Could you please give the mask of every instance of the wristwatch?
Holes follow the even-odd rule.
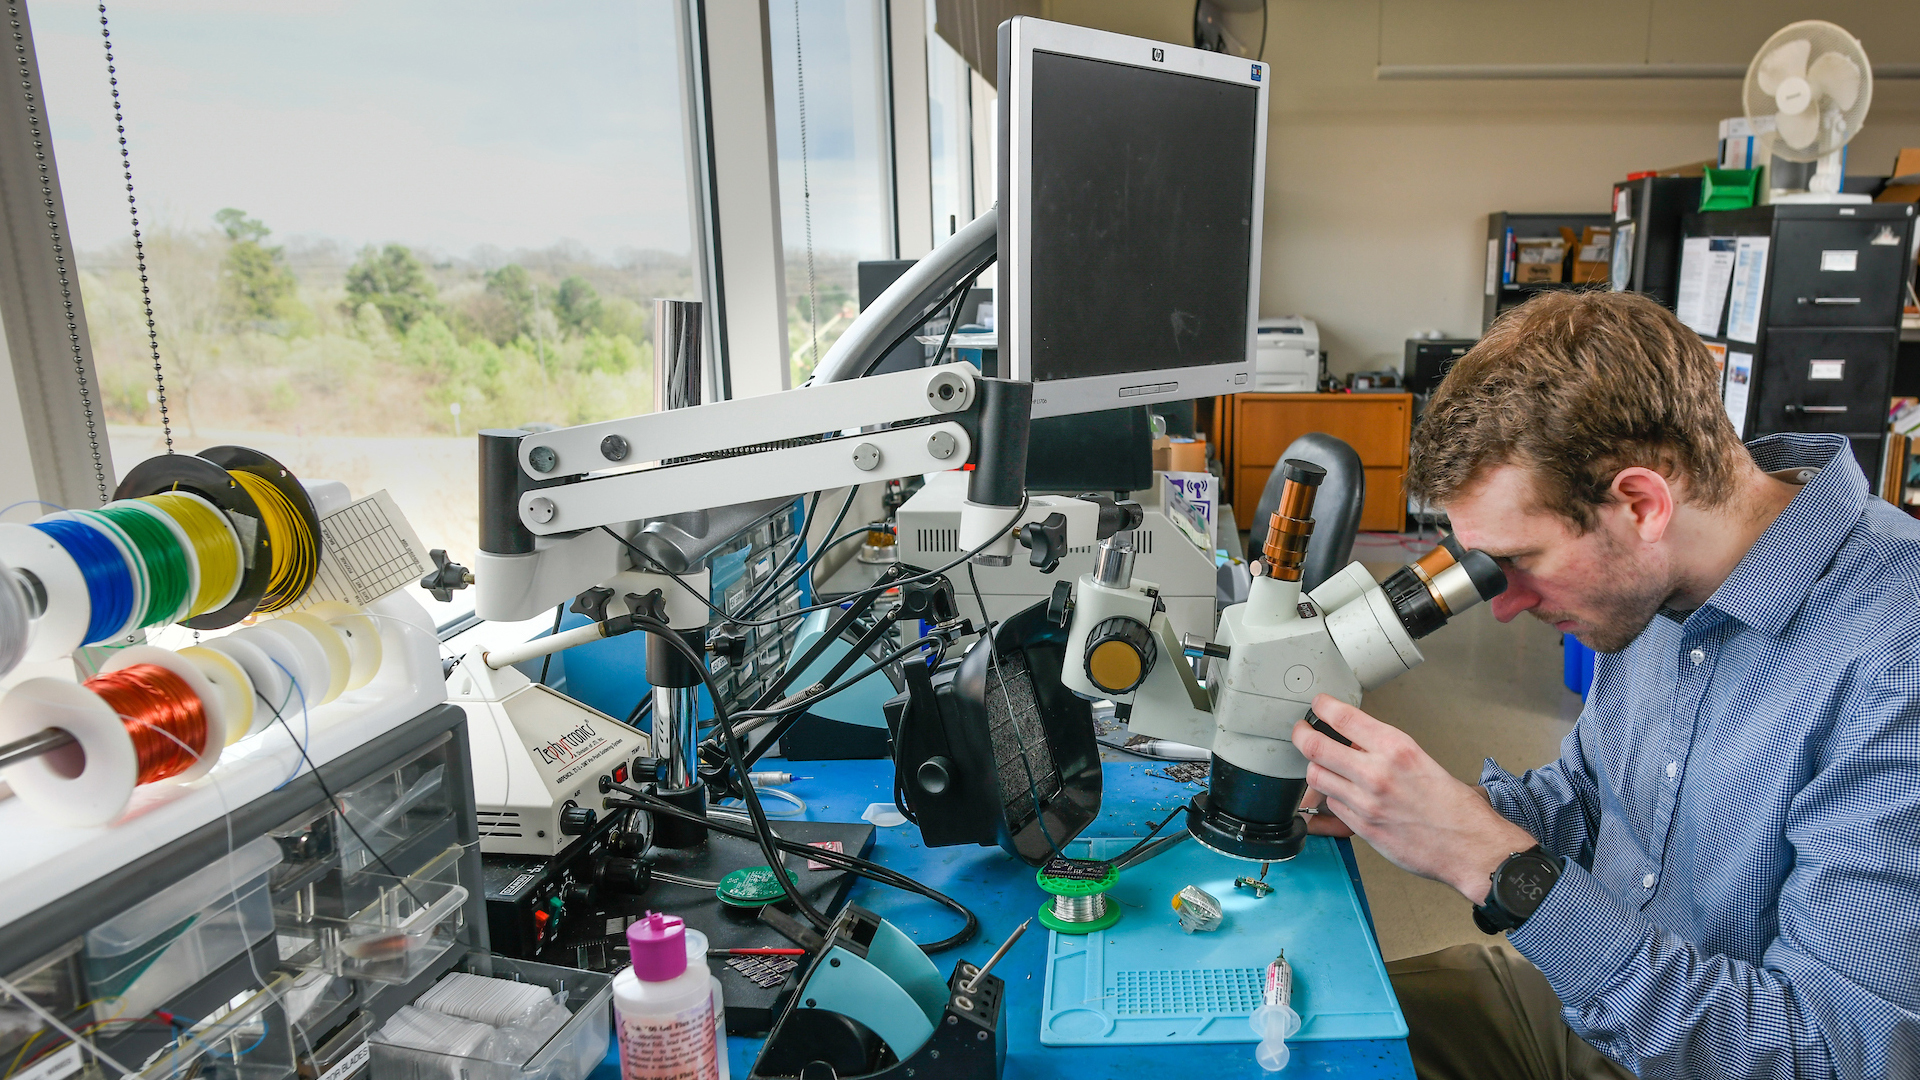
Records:
[[[1562,861],[1547,854],[1541,845],[1511,854],[1490,874],[1491,887],[1484,903],[1472,909],[1476,924],[1484,933],[1493,934],[1519,928],[1538,908],[1561,875]]]

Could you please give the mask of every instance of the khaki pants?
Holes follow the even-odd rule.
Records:
[[[1632,1075],[1575,1035],[1560,1017],[1561,1004],[1538,968],[1503,943],[1462,945],[1389,963],[1387,969],[1410,1030],[1409,1047],[1419,1080],[1628,1080]]]

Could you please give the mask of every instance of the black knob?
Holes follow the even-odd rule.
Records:
[[[1149,628],[1137,620],[1126,616],[1114,616],[1098,624],[1089,635],[1083,659],[1085,670],[1091,682],[1102,691],[1112,694],[1128,693],[1138,687],[1150,671],[1157,654]]]
[[[1098,493],[1085,493],[1076,498],[1093,503],[1100,509],[1096,532],[1097,539],[1105,540],[1119,532],[1137,530],[1144,521],[1144,510],[1138,503],[1127,501],[1116,501],[1112,498]]]
[[[596,891],[593,885],[587,882],[575,882],[568,887],[566,895],[566,902],[584,907],[593,905],[596,895]]]
[[[429,553],[436,570],[420,579],[419,586],[428,591],[440,602],[450,602],[452,591],[464,589],[473,582],[472,573],[462,565],[450,561],[444,549],[432,549]]]
[[[569,608],[571,612],[584,615],[594,623],[604,623],[607,619],[607,608],[615,594],[613,589],[605,587],[592,587],[578,594]]]
[[[1068,521],[1063,514],[1053,513],[1041,522],[1024,524],[1019,533],[1020,542],[1030,549],[1030,564],[1045,573],[1053,573],[1067,549],[1066,529]]]
[[[936,756],[921,762],[915,773],[916,781],[921,788],[931,794],[942,794],[950,786],[952,778],[951,774],[952,762],[944,756]]]
[[[1060,581],[1055,584],[1049,599],[1046,614],[1048,621],[1059,627],[1067,627],[1073,606],[1073,597],[1072,582]]]
[[[650,882],[650,871],[646,864],[634,858],[612,857],[606,859],[601,869],[600,885],[615,892],[627,894],[638,894],[644,892]]]
[[[722,626],[709,632],[705,646],[708,652],[717,657],[724,657],[732,663],[738,663],[744,658],[748,643],[745,629],[734,624],[723,624]]]
[[[595,811],[587,807],[570,804],[561,809],[559,828],[562,835],[584,835],[590,832],[596,823],[597,815]]]

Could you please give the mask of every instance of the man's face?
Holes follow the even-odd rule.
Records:
[[[1496,558],[1509,581],[1506,591],[1488,603],[1496,617],[1506,623],[1525,611],[1598,652],[1611,653],[1624,649],[1643,630],[1672,592],[1669,571],[1656,551],[1643,545],[1612,506],[1602,509],[1598,526],[1581,535],[1568,520],[1544,508],[1535,492],[1531,474],[1520,466],[1504,465],[1494,469],[1446,507],[1456,535],[1464,546],[1480,549]]]

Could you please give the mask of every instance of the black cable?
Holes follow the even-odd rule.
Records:
[[[322,778],[320,771],[280,710],[256,688],[253,695],[267,707],[286,731],[310,770],[310,774],[330,804],[338,810],[338,816],[352,834],[387,873],[395,879],[417,905],[424,907],[428,906],[407,883],[407,879],[396,871],[373,845],[369,843],[352,822],[350,815]]]
[[[779,579],[786,567],[777,569],[768,582],[742,602],[739,609],[741,615],[750,616],[772,602],[801,579],[834,544],[850,537],[864,535],[868,530],[864,527],[848,533],[835,536],[858,493],[858,486],[848,488],[847,497],[835,518],[825,531],[825,535],[832,538],[810,553],[807,559],[793,575],[783,582]],[[796,544],[790,556],[798,554],[801,544]],[[806,534],[802,533],[803,542]]]
[[[971,563],[967,567],[968,580],[986,625],[980,640],[989,651],[989,663],[999,683],[1007,713],[1007,727],[1012,732],[1026,778],[1034,818],[1054,855],[1061,860],[1071,862],[1051,835],[1046,823],[1027,749],[1006,683],[1005,677],[998,663],[998,651],[994,636],[996,624],[991,621]]]
[[[565,611],[565,602],[556,605],[554,623],[549,636],[553,636],[559,634]],[[538,681],[541,686],[547,685],[550,664],[554,653],[549,651],[543,658],[540,675]]]
[[[779,579],[798,554],[811,529],[812,521],[820,500],[822,492],[816,490],[808,501],[798,535],[799,539],[774,568],[766,584],[749,596],[742,604],[742,610],[750,610],[752,604],[766,588]],[[850,490],[849,503],[853,494]]]
[[[978,917],[962,903],[902,873],[860,857],[810,846],[801,842],[775,837],[775,843],[784,851],[835,867],[875,882],[928,898],[962,915],[966,921],[961,931],[947,938],[920,946],[923,952],[931,954],[955,948],[971,940],[979,930]],[[632,797],[632,801],[612,805],[637,808],[689,821],[702,822],[715,831],[742,839],[756,839],[752,830],[699,815],[625,785],[611,784],[608,790],[617,790]]]
[[[722,696],[714,684],[704,656],[686,641],[678,631],[657,620],[635,616],[632,620],[636,626],[652,635],[654,640],[667,642],[697,671],[711,699],[730,763],[741,782],[742,798],[754,828],[754,833],[776,881],[783,887],[799,913],[820,932],[827,933],[831,924],[804,896],[798,888],[786,888],[788,882],[774,835],[754,787],[748,780],[749,771],[742,757],[739,742]]]
[[[971,286],[976,277],[998,259],[997,254],[978,263],[959,278],[959,283],[936,305],[926,310],[920,319],[897,336],[885,349],[879,350],[858,377],[868,377],[893,350],[923,327],[929,316],[955,303]]]
[[[632,554],[642,559],[657,572],[664,574],[717,615],[739,626],[756,627],[776,626],[815,611],[837,609],[854,597],[879,596],[903,585],[939,577],[947,571],[970,561],[973,557],[1004,538],[1004,534],[996,530],[987,540],[940,567],[893,580],[848,594],[831,603],[809,605],[770,619],[758,620],[732,618],[707,596],[687,583],[684,577],[658,565],[646,553],[608,526],[600,526],[602,530],[627,547]],[[1016,521],[1028,504],[1028,497],[1023,495],[1021,502],[1014,508],[1012,516]]]
[[[936,643],[941,640],[938,636],[929,635],[899,648],[860,671],[843,677],[837,684],[818,694],[794,700],[788,703],[755,710],[745,710],[731,714],[734,719],[755,718],[766,716],[775,716],[804,709],[820,701],[851,688],[872,674],[882,671],[904,658],[912,652],[930,643]]]

